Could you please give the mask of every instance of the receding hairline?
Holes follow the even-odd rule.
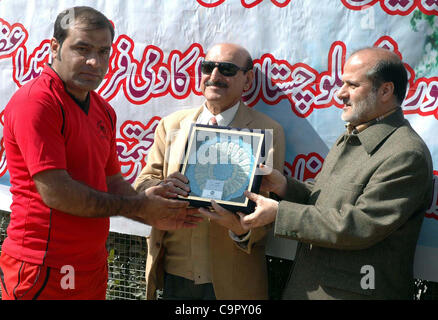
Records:
[[[383,60],[395,62],[401,62],[401,60],[399,56],[391,50],[379,47],[366,47],[357,50],[352,53],[349,58],[350,59],[357,55],[369,53],[373,53],[376,54],[372,57],[375,61],[374,66],[380,61]]]
[[[252,59],[251,55],[248,50],[244,47],[238,44],[232,43],[216,43],[218,44],[214,44],[211,48],[209,48],[206,54],[207,55],[214,49],[225,46],[230,48],[236,51],[236,53],[242,56],[246,60],[247,58],[251,58]]]
[[[240,59],[243,64],[243,66],[246,66],[250,71],[253,67],[253,61],[251,55],[248,50],[244,47],[238,44],[234,43],[229,43],[223,42],[225,43],[219,43],[215,44],[211,47],[210,47],[206,53],[206,57],[214,50],[212,49],[216,49],[220,47],[225,47],[234,51],[234,54]]]
[[[110,20],[101,12],[92,7],[86,6],[75,6],[62,11],[58,14],[54,24],[54,32],[53,37],[62,43],[69,35],[71,30],[74,28],[89,31],[93,30],[108,29],[111,35],[111,41],[113,41],[115,36],[114,27]]]

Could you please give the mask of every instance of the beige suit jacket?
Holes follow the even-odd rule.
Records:
[[[264,299],[268,298],[266,260],[265,259],[265,246],[266,228],[260,228],[252,230],[247,248],[239,247],[230,237],[227,229],[212,222],[209,226],[209,244],[212,281],[217,299]],[[135,185],[136,190],[142,190],[155,185],[170,174],[179,170],[191,124],[195,122],[202,111],[202,107],[176,112],[162,119],[155,132],[154,144],[149,152],[146,166],[136,180]],[[283,172],[285,149],[285,140],[283,128],[275,121],[264,114],[249,108],[241,101],[235,117],[229,127],[259,129],[273,129],[273,147],[270,152],[270,156],[273,156],[273,167]],[[164,253],[163,242],[165,232],[152,228],[151,234],[148,240],[148,253],[146,270],[147,292],[147,299],[156,299],[156,289],[163,288],[163,257]]]

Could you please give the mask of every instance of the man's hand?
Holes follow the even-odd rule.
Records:
[[[259,168],[263,175],[262,182],[260,187],[260,191],[268,192],[272,192],[276,194],[282,198],[285,196],[287,187],[287,180],[285,176],[281,172],[277,170],[264,165],[260,164]]]
[[[189,202],[170,198],[175,197],[174,186],[169,183],[164,183],[157,186],[151,187],[144,191],[144,204],[142,208],[141,213],[137,214],[135,220],[143,222],[162,230],[173,230],[181,228],[187,228],[196,227],[198,222],[202,221],[202,217],[198,216],[198,210],[194,208],[188,208]]]
[[[199,211],[203,216],[216,223],[230,230],[238,236],[242,235],[248,232],[250,228],[242,224],[238,216],[231,212],[225,209],[219,205],[213,200],[211,202],[214,211],[210,211],[205,208],[200,208]]]
[[[101,217],[122,216],[163,229],[170,230],[185,227],[195,227],[197,222],[203,221],[199,215],[197,209],[188,209],[189,201],[172,199],[180,193],[175,192],[174,185],[169,182],[148,189],[140,193],[135,192],[129,184],[123,178],[120,173],[107,178],[107,182],[109,193],[96,190],[82,183],[72,179],[66,170],[53,169],[40,172],[34,175],[33,179],[36,187],[44,202],[47,206],[76,216],[95,218]]]
[[[179,172],[174,172],[168,176],[163,180],[160,183],[160,185],[164,184],[169,186],[169,192],[174,194],[179,195],[186,197],[190,191],[190,189],[189,184],[188,186],[189,181],[186,176],[185,176]]]
[[[238,214],[240,217],[241,224],[247,228],[254,228],[264,226],[269,224],[275,221],[278,208],[278,202],[276,201],[251,192],[245,191],[245,196],[256,203],[256,207],[254,212],[248,215],[238,212]]]

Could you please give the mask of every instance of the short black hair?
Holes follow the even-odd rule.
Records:
[[[246,62],[245,68],[246,70],[245,72],[252,70],[254,66],[253,63],[253,61],[250,55],[248,55]]]
[[[405,98],[408,82],[408,77],[406,69],[402,61],[395,54],[386,58],[380,59],[372,69],[368,71],[367,75],[373,85],[373,87],[376,91],[384,82],[392,82],[394,86],[394,94],[396,98],[398,104],[400,107]]]
[[[84,25],[86,30],[93,30],[109,28],[111,35],[112,42],[115,34],[113,26],[107,17],[100,12],[93,8],[85,6],[77,6],[65,10],[58,14],[54,24],[54,30],[53,37],[62,45],[68,34],[69,26],[73,24],[77,19]],[[73,19],[73,21],[69,21],[69,19]]]

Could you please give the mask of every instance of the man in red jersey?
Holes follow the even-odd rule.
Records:
[[[107,71],[114,30],[108,19],[101,13],[90,7],[75,7],[61,12],[56,19],[51,44],[53,64],[45,67],[41,75],[18,90],[5,108],[4,138],[13,199],[8,235],[3,244],[0,262],[0,278],[3,299],[105,299],[107,276],[107,253],[105,245],[109,230],[109,216],[121,215],[166,230],[195,226],[200,219],[187,208],[188,203],[169,198],[176,196],[166,184],[148,189],[138,194],[122,177],[116,151],[116,114],[109,104],[93,91],[99,86]]]

